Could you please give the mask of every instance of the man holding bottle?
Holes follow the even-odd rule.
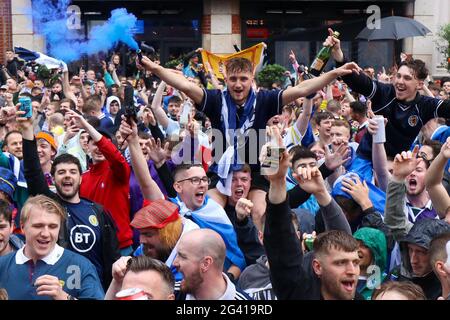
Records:
[[[411,59],[401,62],[393,79],[393,83],[382,83],[369,77],[363,72],[344,75],[342,78],[352,90],[363,95],[372,102],[372,109],[375,114],[381,115],[388,119],[386,127],[386,141],[385,146],[387,155],[392,157],[404,150],[408,150],[422,127],[432,118],[441,117],[448,119],[450,115],[450,100],[443,100],[420,95],[419,91],[422,87],[428,72],[423,61]],[[331,47],[331,54],[336,62],[337,67],[342,66],[346,60],[340,46],[340,40],[333,36],[333,30],[328,28],[329,34],[323,45]],[[370,161],[371,155],[372,137],[367,132],[362,139],[357,152],[358,156],[365,161]]]

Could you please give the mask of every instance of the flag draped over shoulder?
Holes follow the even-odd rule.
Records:
[[[204,64],[209,63],[214,73],[218,79],[224,79],[224,75],[220,72],[220,68],[224,68],[225,62],[233,58],[239,57],[248,59],[253,63],[254,67],[254,72],[262,64],[263,60],[265,45],[263,42],[258,44],[244,50],[242,50],[233,54],[225,55],[217,55],[210,52],[206,50],[201,50],[202,59]]]
[[[15,47],[14,50],[18,57],[28,62],[30,61],[34,61],[39,64],[44,65],[49,69],[55,69],[60,68],[64,71],[67,71],[67,65],[64,61],[53,58],[42,53],[33,51],[20,47]]]
[[[213,200],[206,196],[203,206],[193,211],[187,208],[186,206],[179,197],[168,199],[179,206],[180,215],[184,217],[189,218],[201,228],[206,228],[211,229],[220,234],[226,246],[226,257],[224,265],[224,269],[226,270],[233,264],[240,268],[241,272],[246,266],[245,259],[243,254],[237,243],[237,237],[233,226],[226,213],[222,207]]]

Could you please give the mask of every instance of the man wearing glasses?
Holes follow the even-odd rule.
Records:
[[[221,235],[226,245],[227,249],[224,269],[231,278],[237,279],[241,272],[245,267],[245,260],[242,252],[238,245],[235,230],[223,208],[206,194],[208,189],[209,179],[201,165],[189,164],[183,164],[176,167],[173,174],[175,183],[174,181],[173,187],[177,193],[177,197],[170,199],[180,207],[180,214],[192,220],[202,228],[206,228],[213,229]]]

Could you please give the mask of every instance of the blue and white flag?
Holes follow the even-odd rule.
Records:
[[[208,228],[213,230],[220,234],[226,245],[226,257],[224,266],[224,270],[226,270],[233,264],[240,268],[242,272],[246,266],[244,255],[238,245],[236,233],[232,224],[223,208],[213,200],[206,196],[203,206],[198,209],[193,211],[186,207],[179,197],[174,198],[170,198],[171,201],[179,206],[179,212],[181,216],[189,218],[195,222],[200,228]]]
[[[354,172],[349,172],[339,177],[338,177],[333,186],[331,194],[334,197],[339,195],[347,198],[352,200],[352,196],[346,192],[342,190],[342,180],[345,178],[351,179],[355,179],[357,176],[361,182],[365,181],[369,189],[369,198],[374,206],[375,210],[384,215],[386,196],[385,192],[384,192],[368,180],[365,180],[363,176],[358,174]]]
[[[17,180],[17,185],[24,188],[27,188],[27,183],[25,178],[24,173],[23,161],[21,161],[17,158],[11,154],[7,152],[2,153],[8,158],[9,164],[9,168],[14,174]]]
[[[245,137],[244,144],[247,143],[249,131],[252,127],[255,119],[256,101],[257,101],[256,94],[251,88],[250,92],[244,106],[243,114],[239,120],[239,123],[236,122],[237,107],[229,92],[225,88],[222,92],[221,118],[222,124],[222,132],[225,136],[228,147],[217,164],[217,168],[212,167],[211,169],[216,171],[220,179],[217,184],[216,188],[224,195],[231,196],[231,183],[233,172],[238,171],[242,168],[242,162],[238,158],[238,154],[237,149],[241,146],[238,146],[238,136]]]
[[[54,69],[61,68],[63,72],[68,71],[67,65],[64,61],[56,59],[39,52],[35,52],[21,47],[15,47],[14,50],[17,55],[22,59],[28,62],[30,61],[34,61],[39,64],[44,65],[49,69]]]

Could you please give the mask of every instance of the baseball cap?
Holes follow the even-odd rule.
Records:
[[[162,199],[157,199],[159,200],[152,201],[146,206],[145,206],[136,213],[130,225],[135,228],[138,229],[152,228],[161,229],[171,222],[175,221],[180,218],[178,206],[172,202]]]
[[[17,186],[17,180],[12,171],[8,169],[1,167],[0,168],[0,191],[2,191],[8,195],[11,199],[13,199],[13,195],[15,190]]]
[[[43,139],[47,141],[56,152],[58,150],[56,142],[52,134],[48,132],[44,131],[41,131],[36,134],[36,140],[41,139]]]
[[[5,90],[9,89],[8,88],[8,86],[6,85],[2,85],[0,88],[0,89]]]

